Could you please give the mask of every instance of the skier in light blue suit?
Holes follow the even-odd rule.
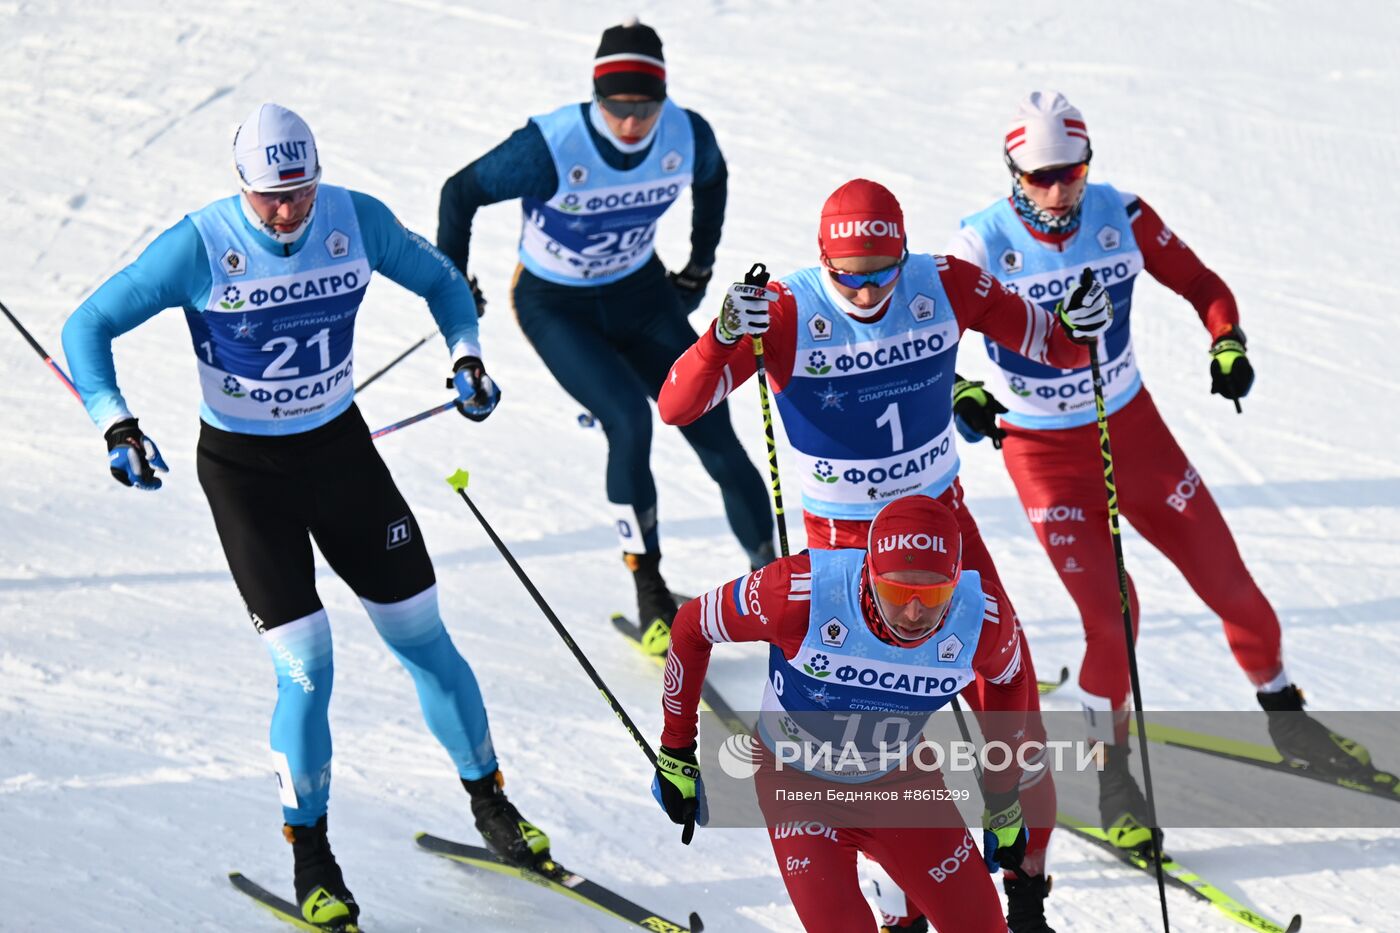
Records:
[[[434,571],[417,523],[379,456],[353,399],[353,328],[371,274],[378,271],[425,298],[451,352],[460,412],[479,421],[494,411],[501,394],[481,362],[475,302],[461,274],[434,246],[402,226],[384,204],[367,195],[320,183],[321,170],[314,138],[301,117],[275,104],[261,104],[234,136],[234,154],[242,192],[191,213],[158,237],[137,260],[107,281],[68,318],[62,337],[74,381],[94,422],[105,431],[112,476],[125,485],[155,491],[167,467],[154,442],[142,432],[117,385],[111,341],[169,307],[183,307],[196,357],[203,396],[197,467],[231,571],[277,671],[278,699],[270,729],[288,839],[294,850],[296,896],[306,921],[331,929],[354,930],[359,910],[326,841],[331,749],[327,712],[333,677],[331,627],[315,588],[311,540],[361,599],[382,638],[414,678],[425,720],[450,756],[471,799],[477,826],[494,850],[516,863],[532,866],[549,858],[548,837],[524,819],[505,796],[481,695],[472,670],[455,648],[439,615]]]

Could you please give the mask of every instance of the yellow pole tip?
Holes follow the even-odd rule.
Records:
[[[469,472],[459,468],[453,474],[446,478],[446,482],[452,487],[454,491],[462,491],[467,488],[469,480]]]

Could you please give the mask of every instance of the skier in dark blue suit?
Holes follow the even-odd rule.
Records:
[[[600,421],[608,439],[607,495],[614,508],[625,561],[634,574],[641,622],[649,651],[664,652],[677,606],[661,576],[656,487],[649,466],[652,418],[647,398],[656,398],[670,366],[697,338],[685,316],[698,307],[711,274],[727,197],[727,168],[711,129],[700,116],[667,100],[661,41],[651,28],[635,21],[605,30],[594,63],[594,99],[534,117],[508,139],[451,177],[443,187],[439,214],[438,248],[466,273],[472,220],[480,206],[520,198],[524,217],[512,300],[522,329],[561,386]],[[723,405],[681,431],[721,490],[730,525],[755,568],[773,559],[772,520],[763,480],[744,453]],[[692,254],[682,271],[667,273],[652,246],[658,220],[687,186],[693,188]]]

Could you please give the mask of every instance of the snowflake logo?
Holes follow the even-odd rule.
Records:
[[[826,354],[819,350],[810,352],[808,362],[805,368],[807,373],[816,376],[825,375],[830,371],[831,367],[827,362]]]
[[[821,401],[821,409],[825,410],[829,408],[834,408],[839,411],[844,411],[842,401],[849,392],[842,392],[835,390],[833,383],[828,383],[826,389],[815,393]]]
[[[1009,380],[1009,385],[1012,391],[1019,396],[1024,397],[1030,397],[1031,391],[1026,388],[1025,380],[1020,376],[1012,376]]]
[[[823,460],[818,460],[814,465],[813,477],[821,482],[829,484],[837,482],[838,478],[834,473],[834,467],[829,461]]]
[[[256,328],[260,326],[260,322],[250,322],[245,314],[236,324],[229,325],[234,334],[235,339],[247,339],[251,340],[255,339]]]
[[[234,398],[241,398],[245,396],[244,388],[235,376],[230,374],[224,377],[222,389],[223,393]]]
[[[804,662],[803,669],[810,675],[819,678],[824,678],[830,676],[830,660],[828,656],[824,654],[814,654],[809,663]]]
[[[223,292],[223,300],[220,301],[220,307],[226,310],[236,310],[242,308],[246,302],[241,299],[241,291],[235,286],[230,285],[225,288]]]

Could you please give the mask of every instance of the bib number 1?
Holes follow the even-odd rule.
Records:
[[[888,425],[891,431],[892,451],[897,454],[903,449],[904,445],[903,433],[899,414],[898,403],[890,403],[882,414],[875,422],[876,427],[883,427]]]

